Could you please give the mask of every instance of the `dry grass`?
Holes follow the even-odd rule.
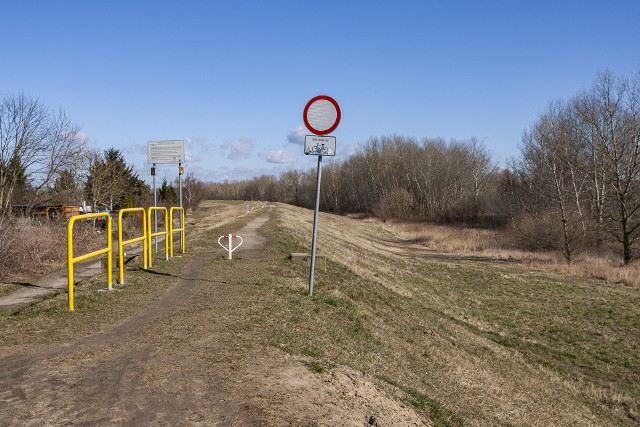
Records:
[[[433,250],[486,257],[498,260],[516,261],[534,267],[542,268],[560,273],[573,275],[602,280],[611,283],[617,283],[640,289],[640,263],[636,262],[626,266],[622,265],[621,259],[617,259],[612,256],[582,254],[569,265],[559,253],[523,251],[511,248],[505,242],[509,240],[504,231],[452,227],[426,224],[388,223],[382,225],[401,239],[417,243]]]
[[[311,338],[271,325],[281,336],[275,340],[295,352],[320,354],[324,364],[340,363],[374,374],[453,415],[445,425],[456,425],[456,419],[470,425],[633,425],[640,413],[640,358],[639,354],[640,296],[636,288],[590,280],[582,269],[579,274],[547,254],[527,257],[515,251],[504,251],[492,245],[496,238],[486,231],[433,228],[404,230],[397,224],[383,224],[372,219],[358,220],[321,214],[318,239],[319,251],[330,258],[328,274],[318,273],[315,293],[320,307],[307,307],[302,298],[297,305],[285,304],[279,313],[281,323],[316,334]],[[280,225],[276,233],[297,241],[292,253],[310,245],[312,215],[305,210],[279,205]],[[290,285],[302,290],[305,285],[304,269]]]
[[[329,258],[327,271],[317,271],[314,298],[306,296],[308,267],[289,262],[287,254],[310,250],[312,211],[279,204],[262,230],[269,242],[258,260],[244,258],[241,251],[231,264],[221,255],[203,267],[201,281],[191,305],[181,307],[172,327],[193,328],[194,345],[209,338],[210,330],[229,335],[228,344],[259,348],[265,343],[307,359],[312,370],[328,372],[341,364],[378,378],[396,389],[400,397],[434,425],[636,425],[640,415],[640,293],[638,289],[564,273],[551,261],[523,261],[493,254],[487,243],[481,248],[468,239],[458,250],[429,248],[414,235],[404,236],[399,226],[321,214],[318,238],[319,252]],[[259,205],[207,202],[186,241],[189,255],[213,250],[218,235],[235,231],[258,211]],[[108,319],[108,316],[91,316],[90,310],[105,311],[102,302],[116,307],[119,294],[101,296],[100,304],[91,302],[87,290],[85,300],[87,317]],[[121,295],[146,287],[147,273],[132,271],[129,280],[142,286],[125,287]],[[159,263],[161,277],[172,277],[188,256],[173,263]],[[211,304],[222,296],[218,286],[225,287],[224,301]],[[217,349],[220,343],[212,340],[209,347]],[[488,236],[479,234],[476,240],[490,240]],[[64,311],[63,300],[55,306]],[[29,319],[12,320],[31,324]],[[40,328],[46,321],[33,323]]]
[[[42,275],[65,266],[67,261],[67,225],[66,221],[50,222],[40,222],[21,219],[10,222],[5,219],[0,226],[0,282],[7,283],[18,281],[33,280]],[[74,227],[74,250],[76,254],[88,253],[106,246],[106,239],[104,231],[94,228],[92,223],[77,223]]]
[[[0,281],[6,282],[20,279],[25,277],[41,275],[62,264],[66,258],[66,228],[60,227],[46,223],[42,224],[36,222],[20,221],[13,223],[5,223],[0,238]]]

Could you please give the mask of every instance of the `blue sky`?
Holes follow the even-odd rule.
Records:
[[[187,156],[186,171],[205,181],[233,180],[315,166],[315,159],[303,155],[303,108],[316,95],[331,95],[341,105],[342,121],[333,135],[337,137],[337,158],[343,158],[371,137],[394,134],[414,137],[479,138],[499,164],[517,155],[522,132],[553,99],[567,98],[590,86],[597,72],[607,70],[628,78],[640,69],[640,1],[582,1],[370,1],[129,1],[0,1],[0,96],[23,92],[54,108],[62,107],[90,139],[94,149],[118,148],[143,179],[150,181],[146,149],[149,140],[185,139]],[[159,166],[159,176],[174,177],[178,167]]]

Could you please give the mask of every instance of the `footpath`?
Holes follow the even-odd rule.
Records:
[[[48,274],[31,283],[21,283],[22,288],[15,291],[0,298],[0,311],[10,311],[27,305],[41,298],[45,297],[48,293],[68,287],[68,279],[66,268]],[[78,264],[74,270],[74,282],[76,283],[94,276],[101,273],[101,261],[97,260]]]
[[[44,297],[51,292],[68,288],[68,275],[66,267],[43,276],[31,283],[18,283],[23,287],[0,298],[0,312],[5,312],[17,309],[30,304]],[[88,260],[74,264],[74,285],[82,281],[102,273],[102,257]],[[118,256],[116,251],[112,254],[113,284],[116,284],[118,279]],[[142,250],[138,243],[130,246],[133,250],[129,249],[128,254],[136,254]],[[164,236],[158,236],[158,243],[164,241]]]

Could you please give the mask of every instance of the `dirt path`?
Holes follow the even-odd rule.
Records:
[[[0,311],[10,311],[17,308],[22,307],[44,297],[48,294],[59,289],[66,289],[68,285],[67,273],[66,268],[46,275],[31,283],[23,283],[21,289],[4,296],[0,297]],[[85,262],[75,267],[75,283],[92,277],[101,273],[101,262],[93,260]]]
[[[219,426],[368,426],[424,425],[417,415],[393,398],[370,378],[349,368],[339,367],[322,375],[312,372],[301,358],[291,356],[275,348],[257,345],[243,329],[243,319],[251,315],[251,299],[255,297],[255,284],[238,278],[238,268],[253,268],[254,262],[261,259],[266,240],[259,234],[259,228],[271,218],[268,210],[236,232],[245,239],[245,243],[238,251],[238,261],[223,260],[227,254],[220,248],[194,248],[195,258],[187,264],[176,284],[139,314],[122,319],[113,325],[86,337],[67,343],[17,345],[3,348],[0,355],[0,425],[186,425]]]
[[[70,424],[149,425],[259,425],[257,415],[240,402],[229,398],[222,381],[199,360],[189,359],[189,355],[168,351],[161,335],[152,333],[171,312],[186,303],[198,281],[198,274],[204,264],[211,260],[213,254],[195,259],[189,264],[181,280],[142,314],[128,318],[105,331],[66,345],[55,345],[46,349],[23,349],[0,358],[0,384],[12,384],[0,392],[0,399],[3,403],[2,421],[14,425],[66,425]],[[249,236],[253,230],[244,233]]]

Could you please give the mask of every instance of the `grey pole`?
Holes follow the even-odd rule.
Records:
[[[182,174],[180,173],[182,167],[180,161],[179,163],[179,207],[183,208],[182,197],[182,180],[181,178]],[[180,228],[184,228],[184,224],[182,221],[183,215],[180,215]],[[180,239],[182,239],[183,233],[180,233]],[[182,240],[180,243],[181,243],[182,246]]]
[[[154,207],[157,207],[157,198],[155,170],[156,170],[156,163],[153,163],[153,171],[154,169],[153,178],[153,183],[154,203]],[[157,210],[154,210],[154,234],[157,233]],[[158,251],[158,247],[157,236],[154,236],[155,250],[156,254]]]
[[[183,206],[182,201],[182,188],[180,168],[181,168],[181,163],[179,163],[179,207],[181,207]]]
[[[316,246],[317,232],[318,216],[320,200],[321,171],[322,169],[322,155],[319,155],[318,158],[317,175],[316,194],[316,202],[315,206],[313,228],[312,245],[311,264],[310,269],[309,286],[308,295],[313,296],[314,275],[316,254]]]

